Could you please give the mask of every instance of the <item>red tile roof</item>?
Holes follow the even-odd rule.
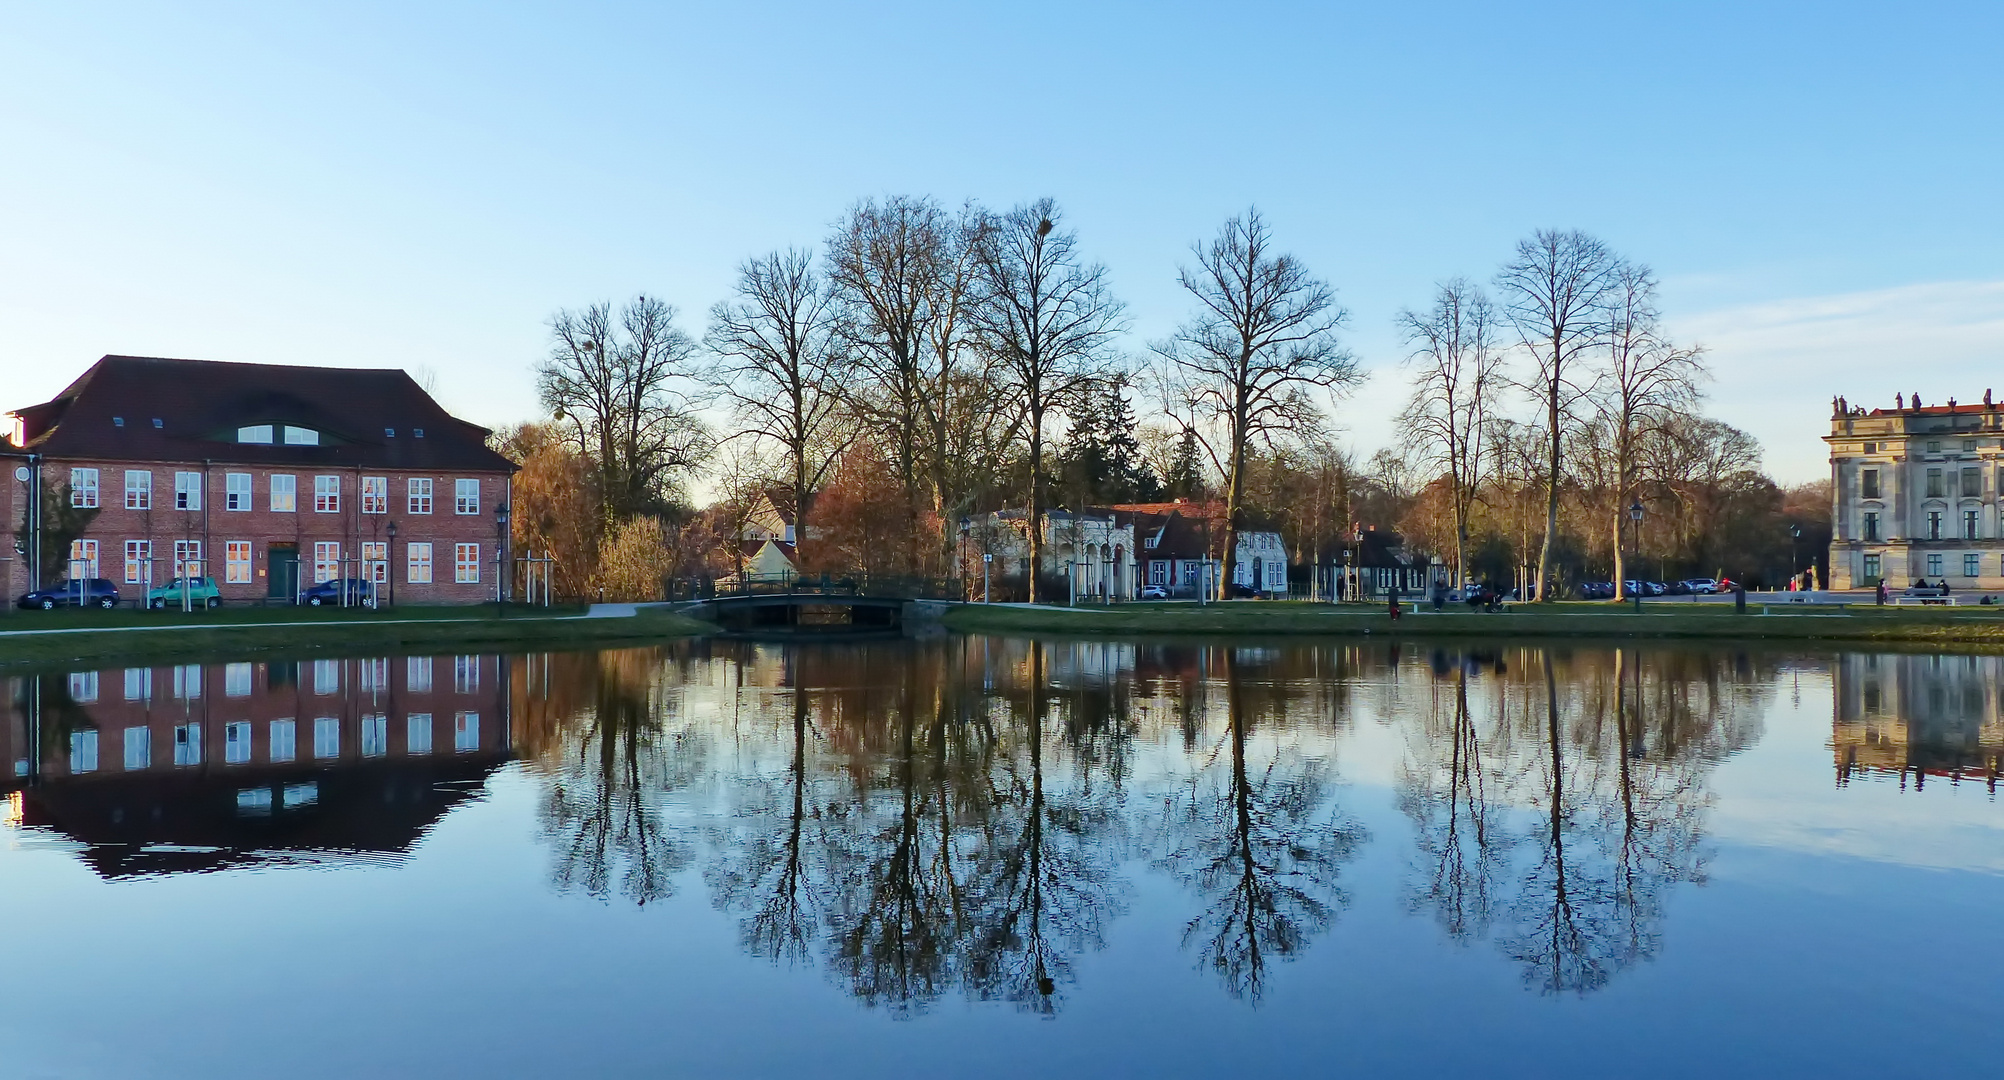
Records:
[[[17,409],[25,430],[26,449],[57,458],[132,461],[212,461],[249,464],[507,472],[515,466],[486,446],[487,429],[452,417],[402,370],[311,367],[106,355],[50,402]],[[321,432],[321,446],[237,443],[238,428],[266,424],[291,425]]]

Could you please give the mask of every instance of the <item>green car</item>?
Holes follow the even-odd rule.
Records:
[[[205,577],[186,578],[188,602],[194,607],[215,608],[221,605],[219,590],[213,580]],[[183,578],[174,578],[165,585],[148,590],[145,595],[145,605],[152,609],[179,608],[183,598]]]

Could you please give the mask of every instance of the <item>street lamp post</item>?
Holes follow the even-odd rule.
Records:
[[[393,608],[395,604],[394,589],[394,567],[396,560],[396,550],[395,545],[398,532],[398,523],[393,519],[388,522],[386,527],[387,541],[384,573],[389,585],[389,603]]]
[[[507,566],[507,527],[510,513],[508,505],[504,502],[496,506],[495,515],[497,527],[497,563],[496,580],[497,614],[505,618],[505,607],[506,593],[505,582]]]
[[[1638,497],[1629,508],[1629,515],[1633,523],[1633,544],[1639,564],[1640,546],[1640,528],[1644,513],[1644,508]],[[1634,594],[1635,611],[1640,614],[1642,605],[1642,592],[1639,579]]]
[[[1799,524],[1792,524],[1790,528],[1791,540],[1791,589],[1795,588],[1800,579],[1800,548],[1801,528]]]

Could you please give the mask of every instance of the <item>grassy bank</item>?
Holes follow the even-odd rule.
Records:
[[[418,652],[431,649],[552,648],[693,636],[715,631],[710,624],[664,611],[647,610],[630,617],[582,618],[583,609],[514,609],[501,616],[494,607],[405,608],[382,611],[294,608],[231,610],[184,615],[178,612],[53,612],[0,620],[0,631],[25,631],[19,634],[0,634],[0,669],[77,662],[104,664],[126,661],[166,662],[226,655],[301,655],[366,652]]]
[[[1743,616],[1724,604],[1663,604],[1636,614],[1631,608],[1602,604],[1525,605],[1496,615],[1449,610],[1405,615],[1394,623],[1382,607],[1348,607],[1305,603],[1248,601],[1200,606],[1180,603],[1131,604],[1109,608],[1082,608],[964,605],[953,608],[944,619],[946,627],[961,632],[1128,636],[1162,634],[1274,636],[1279,635],[1393,635],[1401,637],[1680,638],[1759,640],[1912,642],[2004,646],[2004,610],[1887,608],[1813,609],[1774,603],[1765,616],[1756,601]]]

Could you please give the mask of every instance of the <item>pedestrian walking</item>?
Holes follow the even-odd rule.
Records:
[[[1883,606],[1887,603],[1888,592],[1885,583],[1883,581],[1878,582],[1875,588],[1875,598],[1877,606]]]

